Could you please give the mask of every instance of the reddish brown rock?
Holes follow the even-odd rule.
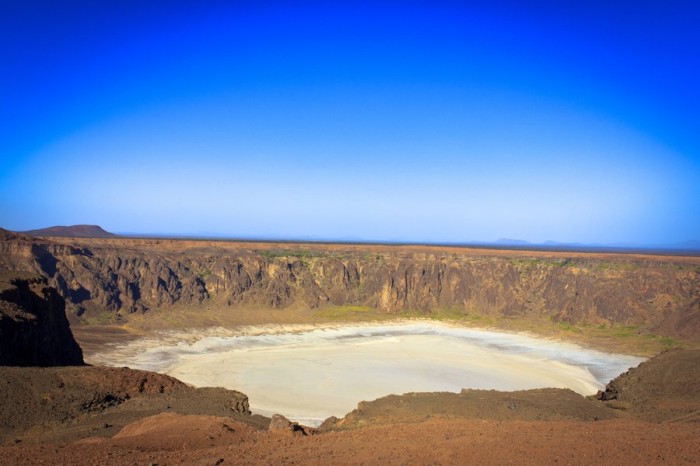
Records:
[[[272,433],[296,436],[305,436],[317,433],[317,429],[310,428],[291,421],[282,415],[278,414],[274,414],[271,418],[268,430]]]

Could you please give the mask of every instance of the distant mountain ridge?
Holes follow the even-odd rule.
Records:
[[[561,242],[549,240],[539,243],[534,243],[524,240],[507,238],[503,238],[492,242],[486,241],[482,241],[471,243],[478,245],[491,246],[526,247],[549,249],[565,248],[580,249],[609,249],[632,250],[666,250],[689,251],[700,251],[700,241],[696,240],[691,240],[675,243],[649,244],[643,244],[627,242],[606,243]]]
[[[107,238],[126,237],[184,238],[193,239],[227,239],[247,241],[316,242],[326,243],[391,244],[451,245],[519,249],[566,250],[594,251],[598,250],[639,251],[659,251],[700,253],[700,240],[690,240],[674,243],[647,244],[627,242],[604,243],[564,242],[549,240],[537,243],[515,238],[500,238],[494,241],[432,242],[428,240],[416,241],[405,239],[386,240],[368,239],[357,237],[336,238],[328,237],[302,236],[289,237],[263,236],[231,236],[213,233],[205,234],[200,233],[168,234],[130,232],[119,235],[107,231],[97,225],[74,225],[70,226],[55,226],[39,229],[15,232],[32,236],[43,237]]]
[[[73,237],[92,238],[106,238],[117,237],[118,235],[108,232],[99,226],[97,225],[74,225],[70,226],[54,226],[46,228],[24,231],[19,233],[35,236]]]
[[[507,238],[501,238],[492,243],[492,244],[501,245],[524,245],[522,246],[533,245],[529,241],[517,239]]]

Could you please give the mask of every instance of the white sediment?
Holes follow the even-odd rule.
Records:
[[[507,391],[546,387],[569,388],[583,395],[593,394],[614,377],[643,360],[637,357],[605,353],[573,344],[525,335],[459,327],[441,323],[412,321],[393,324],[372,324],[316,327],[310,326],[266,326],[165,333],[158,337],[134,341],[91,356],[88,362],[157,371],[171,375],[195,386],[220,386],[241,391],[248,394],[252,411],[268,415],[276,413],[310,424],[316,424],[331,415],[341,416],[354,409],[360,400],[370,400],[390,394],[424,391],[442,391],[457,392],[463,388],[492,389]]]

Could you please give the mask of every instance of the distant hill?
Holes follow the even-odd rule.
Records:
[[[531,243],[527,241],[516,239],[505,238],[490,242],[476,242],[471,244],[483,245],[490,247],[497,247],[546,249],[558,250],[565,249],[587,251],[602,251],[606,250],[610,251],[614,250],[621,251],[660,251],[695,252],[700,251],[700,241],[692,240],[677,243],[649,244],[625,242],[609,243],[591,243],[569,242],[560,242],[549,240],[539,243]]]
[[[54,226],[46,228],[26,231],[21,232],[21,233],[34,236],[74,237],[95,238],[106,238],[117,237],[117,235],[106,231],[98,225],[75,225],[71,226]]]
[[[533,244],[529,242],[524,240],[508,238],[500,238],[493,243],[496,245],[502,245],[519,246],[517,245],[523,246],[527,246]]]

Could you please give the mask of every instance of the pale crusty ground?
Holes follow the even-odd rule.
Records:
[[[392,393],[421,392],[458,392],[465,387],[510,391],[549,387],[568,388],[585,396],[594,394],[604,387],[589,371],[573,363],[544,359],[538,354],[499,352],[481,347],[468,341],[443,336],[406,334],[366,339],[326,339],[323,332],[309,332],[314,326],[284,326],[277,328],[258,326],[241,328],[236,332],[220,329],[216,332],[195,331],[167,334],[162,338],[144,339],[122,347],[87,355],[87,361],[93,364],[160,371],[194,386],[221,386],[242,391],[249,396],[253,412],[269,416],[278,412],[300,422],[316,425],[331,415],[341,416],[354,409],[359,401],[375,399]],[[184,346],[183,342],[194,343],[203,337],[212,344],[219,338],[254,334],[299,336],[285,339],[285,343],[203,352],[201,348]],[[586,354],[585,349],[556,341],[536,339],[521,335],[471,330],[485,341],[496,338],[535,349],[539,347],[567,354]],[[415,321],[380,325],[329,326],[328,330],[339,328],[357,336],[364,332],[417,327],[437,331],[459,327],[427,321],[419,323]],[[638,358],[609,354],[608,361],[624,367],[618,373],[642,361]],[[168,354],[177,353],[177,361],[163,362],[160,353],[147,352],[168,347]]]

